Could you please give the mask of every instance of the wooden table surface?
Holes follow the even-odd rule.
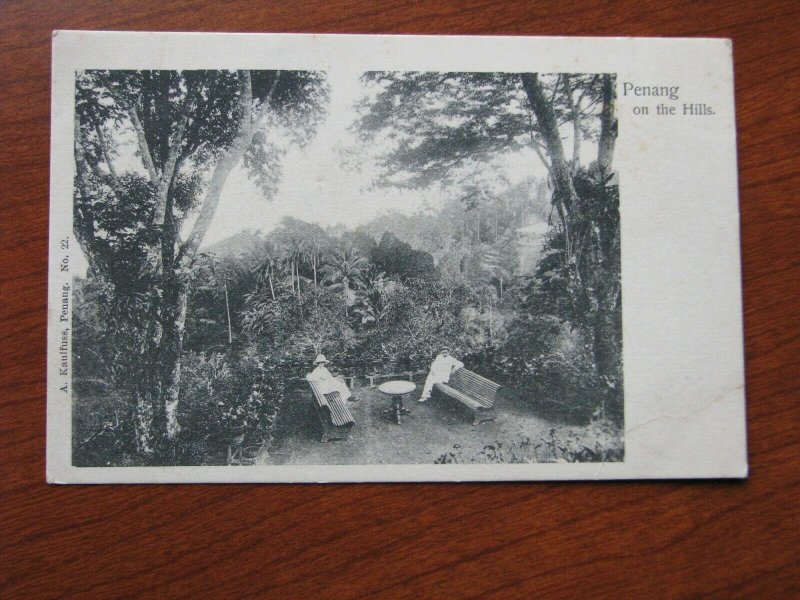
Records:
[[[2,174],[0,181],[1,312],[0,441],[2,504],[0,594],[3,598],[73,597],[307,597],[313,593],[343,598],[558,597],[673,598],[700,597],[787,598],[800,593],[798,496],[800,439],[799,369],[800,191],[800,2],[698,2],[688,0],[448,2],[372,2],[368,0],[239,2],[17,1],[0,2],[0,139]],[[746,346],[750,479],[742,482],[458,484],[106,486],[47,486],[44,482],[45,432],[45,335],[48,210],[50,31],[56,29],[165,30],[465,34],[709,36],[734,38],[737,98]]]

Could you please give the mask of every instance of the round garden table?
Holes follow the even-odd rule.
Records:
[[[389,412],[395,419],[399,426],[401,423],[401,415],[406,414],[410,414],[409,410],[404,408],[403,403],[403,396],[408,394],[415,390],[416,386],[413,382],[401,380],[391,380],[384,383],[378,386],[379,391],[387,395],[392,397],[392,407],[384,412]]]

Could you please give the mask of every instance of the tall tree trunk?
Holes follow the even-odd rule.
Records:
[[[163,439],[173,440],[180,430],[177,416],[181,374],[181,353],[188,303],[188,290],[183,280],[183,273],[189,269],[213,219],[221,198],[221,192],[230,173],[241,160],[271,106],[270,102],[281,74],[277,72],[265,97],[258,105],[258,112],[254,111],[250,71],[239,71],[239,120],[232,143],[219,159],[211,176],[206,194],[189,237],[176,253],[175,248],[178,238],[172,213],[170,188],[181,163],[180,149],[190,110],[188,104],[176,127],[171,129],[169,139],[164,135],[160,148],[150,147],[142,121],[148,118],[146,113],[139,114],[136,107],[122,100],[118,101],[128,114],[135,131],[140,155],[151,182],[156,185],[156,204],[154,224],[161,232],[161,241],[147,248],[163,284],[164,297],[161,305],[161,315],[158,319],[151,317],[149,323],[158,326],[159,332],[152,336],[145,353],[135,358],[139,363],[130,370],[135,407],[136,445],[142,453],[152,453]],[[89,199],[86,176],[95,165],[87,162],[80,140],[80,121],[76,112],[76,161],[79,185],[83,194]],[[161,125],[162,131],[167,131],[166,110],[162,110],[165,120]],[[94,264],[99,258],[98,253],[90,254],[90,262]],[[113,179],[113,167],[109,166],[109,178]],[[82,223],[81,228],[88,230],[91,224]],[[95,173],[100,177],[106,180],[105,173]],[[116,190],[113,180],[109,185]]]
[[[611,168],[618,128],[615,112],[616,94],[616,76],[608,74],[603,75],[602,90],[602,95],[603,103],[600,117],[601,129],[598,145],[598,165],[603,171],[608,172]]]
[[[550,173],[554,187],[554,200],[562,204],[566,215],[571,211],[577,198],[569,164],[565,158],[563,147],[553,107],[545,96],[544,91],[536,73],[531,74],[521,74],[522,85],[538,123],[550,160]]]
[[[175,439],[180,430],[178,412],[181,372],[181,356],[185,322],[188,306],[188,287],[180,280],[182,271],[189,268],[210,226],[221,198],[221,193],[229,175],[242,158],[250,145],[257,130],[260,114],[254,117],[252,107],[252,83],[249,71],[241,71],[241,94],[240,98],[241,114],[237,132],[230,147],[220,159],[214,170],[197,219],[187,240],[182,246],[174,263],[175,267],[164,295],[170,300],[166,303],[162,370],[164,381],[164,392],[163,405],[165,426],[164,431],[167,440]],[[279,71],[263,104],[262,111],[266,110],[280,75]]]
[[[593,361],[602,386],[601,399],[602,418],[607,418],[607,408],[612,409],[614,419],[622,417],[622,375],[621,328],[615,322],[616,307],[601,305],[591,316]]]
[[[565,95],[573,124],[573,139],[572,170],[576,173],[580,160],[580,150],[581,132],[580,127],[581,123],[580,114],[580,97],[577,104],[574,100],[570,77],[568,74],[564,74],[563,77]]]
[[[181,430],[178,420],[178,410],[181,379],[181,364],[182,348],[188,304],[188,289],[185,284],[175,281],[165,295],[167,302],[163,323],[164,335],[162,342],[161,367],[163,379],[164,399],[164,433],[167,440],[173,440]]]
[[[552,104],[545,96],[544,91],[536,73],[532,74],[521,74],[521,81],[535,116],[550,159],[550,177],[553,183],[553,200],[563,228],[565,244],[565,262],[570,278],[571,293],[575,295],[582,286],[576,260],[573,254],[574,244],[572,239],[571,214],[578,202],[570,167],[565,157],[557,122]]]
[[[122,378],[122,387],[130,390],[133,400],[135,439],[137,452],[146,456],[153,456],[158,449],[163,438],[162,432],[164,420],[161,409],[162,378],[159,369],[160,362],[159,357],[162,338],[160,327],[154,323],[143,332],[135,332],[128,329],[127,334],[136,337],[135,349],[130,356],[131,362],[117,374]]]
[[[532,109],[536,116],[540,131],[550,158],[550,176],[553,183],[553,200],[564,230],[565,252],[570,279],[567,287],[574,301],[581,299],[586,300],[589,307],[583,329],[591,343],[592,356],[598,378],[605,383],[602,408],[605,412],[607,398],[622,398],[615,386],[620,383],[621,363],[620,327],[615,326],[614,318],[618,313],[617,306],[604,301],[598,280],[591,284],[581,276],[581,269],[585,270],[587,278],[604,279],[619,276],[604,266],[608,257],[603,256],[601,232],[597,223],[589,223],[591,239],[585,243],[597,245],[596,256],[588,250],[579,256],[580,249],[572,238],[572,221],[575,213],[582,210],[578,203],[571,171],[565,157],[552,105],[545,97],[542,87],[536,74],[522,74],[521,79]],[[600,119],[601,125],[597,163],[603,174],[610,171],[617,131],[617,123],[614,111],[615,95],[615,78],[611,75],[603,75],[603,102]],[[601,178],[600,185],[605,185],[605,180]]]
[[[136,386],[134,393],[134,424],[136,449],[138,453],[145,455],[151,455],[154,450],[154,433],[153,428],[154,416],[152,396],[152,391],[145,381]]]

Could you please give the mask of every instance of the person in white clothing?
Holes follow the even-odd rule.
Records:
[[[447,383],[452,373],[457,370],[464,367],[464,364],[451,355],[449,348],[443,347],[431,365],[430,370],[425,382],[421,396],[417,402],[424,402],[429,399],[432,391],[433,385],[437,383]]]
[[[323,395],[338,391],[343,401],[350,399],[352,395],[346,383],[342,380],[333,376],[331,372],[327,369],[326,364],[329,362],[323,354],[319,354],[314,361],[315,369],[307,375],[307,380],[312,381],[316,384],[320,391]]]

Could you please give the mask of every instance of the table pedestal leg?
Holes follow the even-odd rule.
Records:
[[[399,395],[392,396],[392,406],[383,411],[384,416],[391,418],[399,425],[401,425],[402,415],[410,415],[411,411],[405,408],[403,402],[403,397]]]
[[[397,424],[400,425],[401,423],[401,416],[403,412],[403,401],[402,396],[393,396],[393,411]]]

